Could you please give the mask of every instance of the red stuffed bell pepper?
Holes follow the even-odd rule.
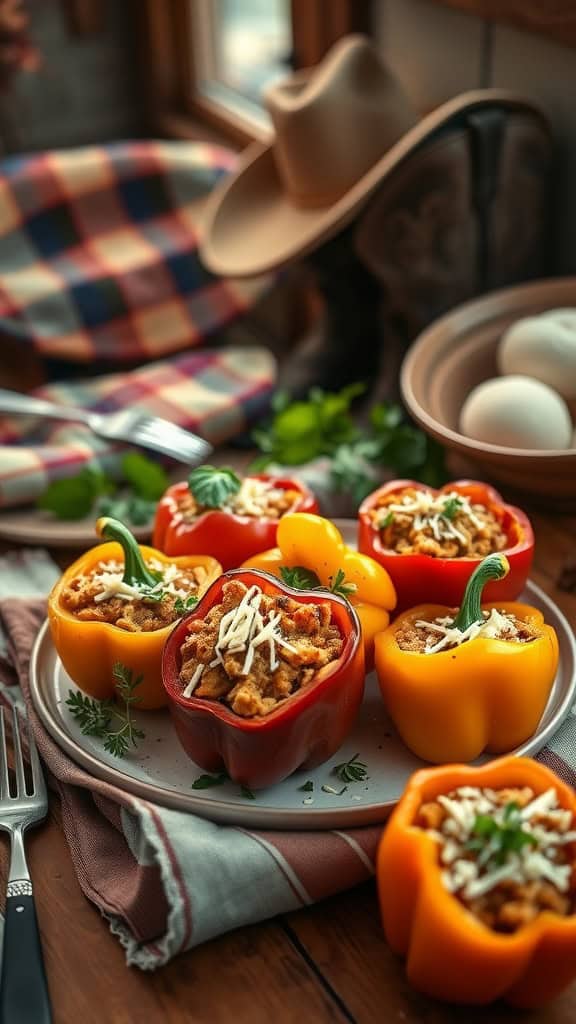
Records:
[[[335,753],[351,729],[362,700],[364,685],[364,657],[358,616],[346,600],[324,591],[297,591],[262,571],[237,570],[223,574],[207,591],[194,610],[176,627],[164,649],[162,677],[177,734],[189,757],[207,772],[225,770],[234,781],[255,789],[278,783],[297,769],[317,767]]]
[[[237,567],[247,559],[260,552],[275,546],[278,521],[286,512],[318,512],[317,499],[306,486],[294,480],[263,474],[245,477],[242,481],[231,469],[201,466],[191,472],[188,480],[171,486],[160,500],[157,509],[152,544],[168,555],[180,555],[198,553],[210,553],[219,561],[225,570]]]
[[[487,585],[484,598],[488,602],[516,600],[526,584],[534,553],[534,535],[529,519],[521,509],[505,503],[501,495],[491,486],[478,481],[462,480],[448,483],[438,490],[413,480],[395,480],[387,483],[366,498],[359,508],[359,550],[375,559],[387,570],[394,584],[398,599],[396,612],[430,601],[451,606],[460,605],[469,576],[488,553],[500,552],[506,556],[510,565],[509,576]]]

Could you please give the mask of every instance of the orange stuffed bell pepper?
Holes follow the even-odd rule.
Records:
[[[132,673],[132,678],[143,677],[135,690],[139,709],[153,709],[165,705],[166,698],[161,679],[161,659],[163,646],[174,625],[195,603],[221,571],[219,563],[212,557],[199,555],[176,558],[170,558],[147,546],[139,546],[126,526],[117,520],[102,517],[96,523],[97,535],[111,542],[94,547],[81,556],[63,575],[51,592],[48,602],[48,615],[53,642],[66,671],[81,690],[100,700],[113,697],[115,690],[115,666],[121,664]]]
[[[531,759],[508,756],[478,767],[454,764],[419,771],[412,776],[384,831],[377,856],[377,879],[382,919],[387,940],[393,951],[405,957],[408,980],[419,990],[433,997],[453,1002],[484,1005],[501,998],[518,1007],[536,1008],[559,994],[576,976],[576,794],[549,769]]]
[[[374,636],[389,625],[390,611],[395,607],[396,595],[389,575],[386,570],[371,558],[346,546],[340,532],[330,520],[310,513],[288,513],[279,521],[277,532],[277,547],[254,556],[245,562],[242,567],[264,570],[283,579],[285,583],[297,589],[315,589],[321,586],[348,599],[357,613],[361,624],[367,671],[373,667]]]
[[[391,717],[406,745],[419,757],[432,762],[473,761],[484,749],[498,753],[512,751],[535,731],[551,691],[560,655],[555,630],[544,622],[542,612],[530,606],[513,602],[481,606],[482,589],[487,581],[501,578],[508,572],[508,562],[504,554],[487,555],[469,579],[459,612],[441,605],[420,605],[401,614],[387,630],[375,637],[375,660],[380,688]]]

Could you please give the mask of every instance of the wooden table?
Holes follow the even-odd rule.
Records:
[[[571,1024],[576,1020],[576,984],[550,1007],[530,1015],[498,1007],[476,1010],[448,1007],[431,1001],[412,991],[405,981],[402,964],[386,947],[379,921],[375,885],[370,882],[307,909],[227,934],[181,956],[152,975],[126,968],[123,951],[98,912],[80,892],[61,826],[58,802],[53,799],[47,826],[29,834],[29,850],[45,953],[47,971],[57,1024],[182,1024],[187,1021],[208,1024],[337,1024],[341,1022],[419,1024],[524,1022],[531,1024]],[[576,628],[576,596],[556,586],[561,569],[576,556],[576,518],[531,512],[536,532],[537,549],[533,579],[554,599]],[[4,891],[7,846],[3,843],[0,882]],[[68,556],[53,552],[63,566]]]

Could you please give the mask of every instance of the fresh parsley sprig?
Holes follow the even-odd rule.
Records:
[[[472,830],[472,835],[466,844],[466,849],[475,854],[479,865],[489,870],[505,863],[511,853],[518,853],[526,845],[537,846],[537,840],[531,833],[524,831],[519,806],[514,802],[509,802],[504,809],[501,823],[493,817],[485,814],[477,815]]]
[[[418,428],[407,422],[400,405],[386,402],[376,403],[370,410],[367,425],[362,429],[353,414],[352,403],[364,388],[358,384],[353,384],[339,392],[330,394],[313,387],[305,400],[290,402],[289,396],[279,391],[274,398],[272,418],[253,433],[253,438],[261,453],[253,464],[253,469],[264,469],[272,464],[288,466],[302,465],[326,455],[330,460],[330,478],[334,490],[349,493],[358,503],[378,485],[384,468],[399,477],[411,475],[432,486],[438,486],[446,481],[443,448]]]
[[[104,749],[113,755],[120,758],[124,757],[131,747],[137,747],[139,741],[145,738],[145,733],[135,725],[132,715],[133,706],[141,700],[134,692],[142,681],[142,674],[135,678],[132,670],[120,663],[115,663],[113,673],[116,683],[116,691],[124,706],[120,706],[113,700],[99,701],[81,693],[70,690],[65,702],[80,726],[82,734],[96,737],[104,740]]]
[[[367,769],[367,765],[363,762],[359,760],[359,753],[357,753],[347,761],[335,766],[332,771],[341,781],[346,783],[361,782],[368,778]]]
[[[348,599],[357,591],[357,585],[347,581],[344,571],[340,568],[330,579],[330,586],[326,587],[322,585],[317,575],[314,571],[302,566],[280,566],[280,575],[283,582],[295,589],[304,590],[320,590],[339,595]]]
[[[58,519],[72,521],[85,518],[90,515],[107,516],[136,525],[145,525],[152,519],[157,502],[168,486],[168,477],[162,466],[140,453],[128,452],[122,457],[118,482],[99,469],[91,466],[85,467],[76,475],[51,482],[38,500],[37,507],[50,512]]]
[[[455,496],[451,496],[443,505],[441,515],[444,519],[453,520],[463,506],[463,502],[462,498]]]

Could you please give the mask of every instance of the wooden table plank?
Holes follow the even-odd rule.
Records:
[[[454,1007],[431,1000],[414,991],[406,980],[402,961],[391,952],[386,943],[380,923],[375,882],[370,882],[314,906],[306,911],[287,915],[286,922],[308,954],[348,1008],[357,1024],[373,1024],[377,1021],[397,1024],[487,1024],[548,1024],[572,1024],[576,1019],[576,985],[572,985],[561,997],[542,1010],[529,1012],[514,1011],[500,1003],[486,1008]]]
[[[327,987],[276,920],[236,930],[175,958],[170,964],[151,974],[126,966],[124,952],[97,909],[81,893],[61,826],[58,804],[53,797],[48,822],[28,834],[27,845],[47,971],[56,1024],[133,1024],[141,1022],[220,1024],[260,1024],[299,1024],[303,1021],[321,1024],[346,1024],[351,1018],[342,1011]],[[5,891],[8,845],[7,839],[0,848],[0,888]]]

